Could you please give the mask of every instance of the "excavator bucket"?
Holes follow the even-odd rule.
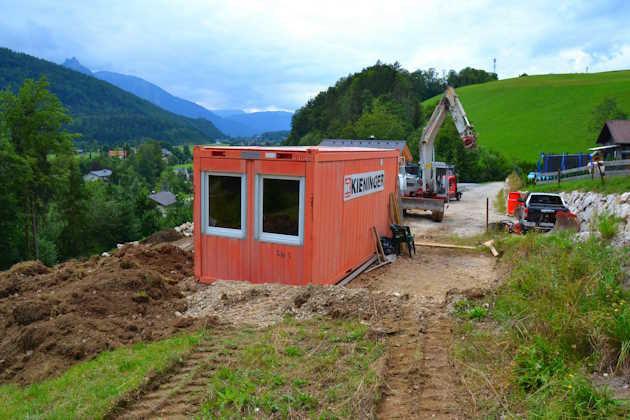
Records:
[[[573,213],[560,211],[556,213],[556,222],[554,227],[554,231],[564,230],[568,230],[572,231],[577,232],[579,231],[579,227],[576,216]]]
[[[475,148],[476,146],[477,141],[475,136],[463,136],[462,139],[464,144],[464,148],[469,149]]]

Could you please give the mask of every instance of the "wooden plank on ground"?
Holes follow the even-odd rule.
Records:
[[[376,229],[373,225],[372,230],[376,243],[376,249],[379,263],[385,260],[386,259],[385,255],[384,250],[381,243],[380,238]]]
[[[348,284],[355,278],[366,270],[369,266],[375,262],[377,258],[375,254],[368,260],[354,271],[347,276],[342,279],[337,285],[344,286]]]
[[[391,262],[390,260],[386,260],[382,262],[381,262],[378,264],[369,268],[370,269],[365,270],[365,273],[367,273],[383,266],[390,264]]]
[[[422,246],[431,247],[444,248],[461,249],[474,250],[478,249],[477,247],[451,244],[440,243],[428,242],[415,242],[416,247],[417,246]]]
[[[484,242],[483,245],[489,248],[491,252],[494,257],[497,257],[499,254],[495,247],[494,246],[494,240],[489,240],[491,241]]]

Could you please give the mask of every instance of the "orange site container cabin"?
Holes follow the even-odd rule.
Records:
[[[374,256],[376,243],[370,228],[374,225],[380,235],[389,235],[389,194],[396,191],[399,151],[382,149],[318,147],[194,147],[194,207],[195,275],[202,282],[208,283],[217,280],[243,280],[255,283],[314,284],[335,284]]]

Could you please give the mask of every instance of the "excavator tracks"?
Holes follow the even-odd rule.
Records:
[[[209,382],[222,362],[225,356],[217,346],[209,340],[205,340],[189,353],[182,362],[177,365],[169,375],[156,379],[145,387],[146,391],[117,411],[112,418],[121,419],[147,419],[152,418],[187,419],[197,415]]]

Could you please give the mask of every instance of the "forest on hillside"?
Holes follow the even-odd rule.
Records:
[[[373,136],[377,139],[390,140],[406,140],[415,159],[418,160],[418,145],[424,125],[435,108],[423,108],[422,101],[442,93],[448,84],[457,87],[497,80],[496,74],[468,67],[458,72],[452,70],[443,78],[435,69],[407,71],[397,63],[387,64],[377,62],[374,66],[340,79],[337,83],[319,94],[294,114],[291,131],[286,143],[290,145],[317,145],[323,138],[364,139]],[[450,117],[448,117],[437,139],[436,152],[438,159],[457,165],[460,178],[465,181],[482,181],[502,179],[513,167],[501,154],[481,148],[466,152]]]
[[[116,244],[141,239],[161,230],[192,220],[192,184],[189,177],[174,169],[178,166],[192,165],[192,155],[189,146],[173,146],[148,139],[135,148],[125,147],[128,154],[125,159],[112,158],[106,153],[92,153],[79,156],[71,143],[75,135],[64,128],[71,120],[60,101],[50,90],[47,82],[27,79],[15,94],[9,90],[0,91],[0,195],[3,201],[0,210],[0,271],[19,261],[37,259],[49,265],[72,258],[88,256],[115,248]],[[162,213],[149,197],[152,191],[169,191],[176,195],[178,201]],[[92,170],[111,169],[111,176],[106,180],[86,181],[83,176]],[[171,152],[165,160],[163,151],[164,147]]]
[[[225,137],[212,123],[204,119],[192,119],[173,114],[99,79],[71,70],[59,65],[21,53],[17,53],[5,48],[0,48],[0,89],[9,89],[15,93],[26,79],[36,79],[45,78],[50,84],[50,89],[59,99],[72,117],[72,122],[68,124],[67,129],[80,135],[77,139],[79,144],[95,142],[102,145],[122,145],[126,143],[136,144],[144,137],[154,138],[174,144],[193,143],[204,143]]]

